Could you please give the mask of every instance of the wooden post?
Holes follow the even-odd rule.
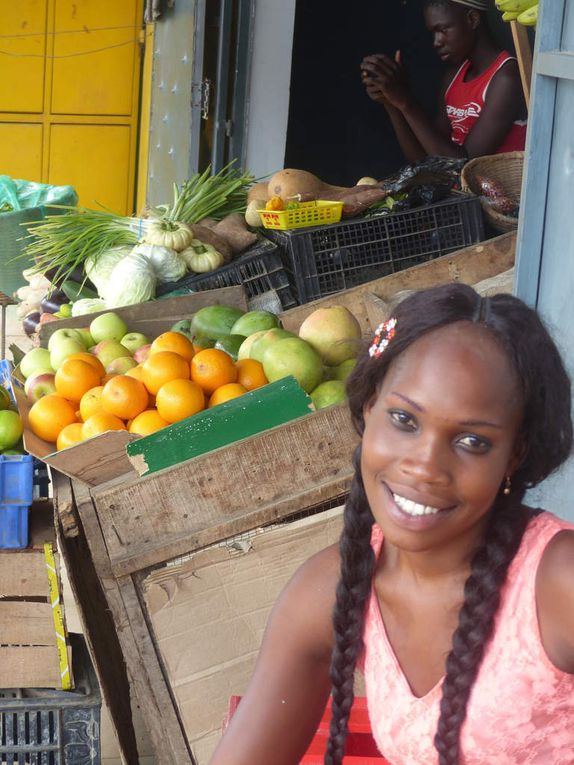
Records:
[[[533,57],[527,30],[527,28],[515,21],[510,22],[510,23],[523,88],[526,105],[528,110],[530,106],[530,95],[532,72]]]

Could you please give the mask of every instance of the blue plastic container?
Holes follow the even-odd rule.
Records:
[[[0,455],[0,549],[19,549],[26,548],[29,542],[28,521],[29,508],[33,500],[33,486],[34,474],[33,457],[29,455]]]

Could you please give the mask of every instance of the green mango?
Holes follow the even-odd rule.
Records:
[[[218,305],[204,307],[195,313],[191,321],[191,330],[194,335],[199,335],[208,337],[216,340],[224,336],[232,334],[232,328],[236,322],[245,312],[240,309],[229,306]]]
[[[241,335],[232,334],[219,338],[215,343],[215,348],[225,352],[235,361],[237,361],[239,349],[246,338]]]

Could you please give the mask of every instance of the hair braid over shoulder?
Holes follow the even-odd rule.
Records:
[[[458,626],[453,635],[452,648],[446,660],[446,673],[443,685],[439,719],[435,741],[435,746],[439,754],[439,765],[458,765],[460,752],[460,731],[466,717],[468,698],[480,666],[486,645],[493,630],[495,617],[500,601],[500,591],[505,581],[508,568],[518,549],[530,516],[527,510],[521,507],[521,496],[507,497],[501,496],[498,500],[498,506],[491,515],[484,542],[475,554],[471,564],[471,573],[465,584],[464,593],[464,602],[460,610]]]
[[[335,642],[331,665],[332,697],[332,714],[329,739],[324,760],[325,765],[340,765],[343,757],[349,717],[354,698],[354,672],[356,663],[363,647],[362,637],[365,605],[369,594],[375,561],[370,542],[372,525],[374,521],[365,493],[360,471],[360,447],[356,448],[353,461],[355,472],[350,494],[345,507],[344,526],[340,541],[341,573],[337,589],[333,620],[335,636]]]

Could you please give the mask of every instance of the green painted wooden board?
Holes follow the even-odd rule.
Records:
[[[311,399],[299,385],[293,376],[269,384],[223,404],[203,411],[180,422],[137,440],[127,446],[128,456],[139,475],[147,475],[198,456],[298,418],[313,411]]]

